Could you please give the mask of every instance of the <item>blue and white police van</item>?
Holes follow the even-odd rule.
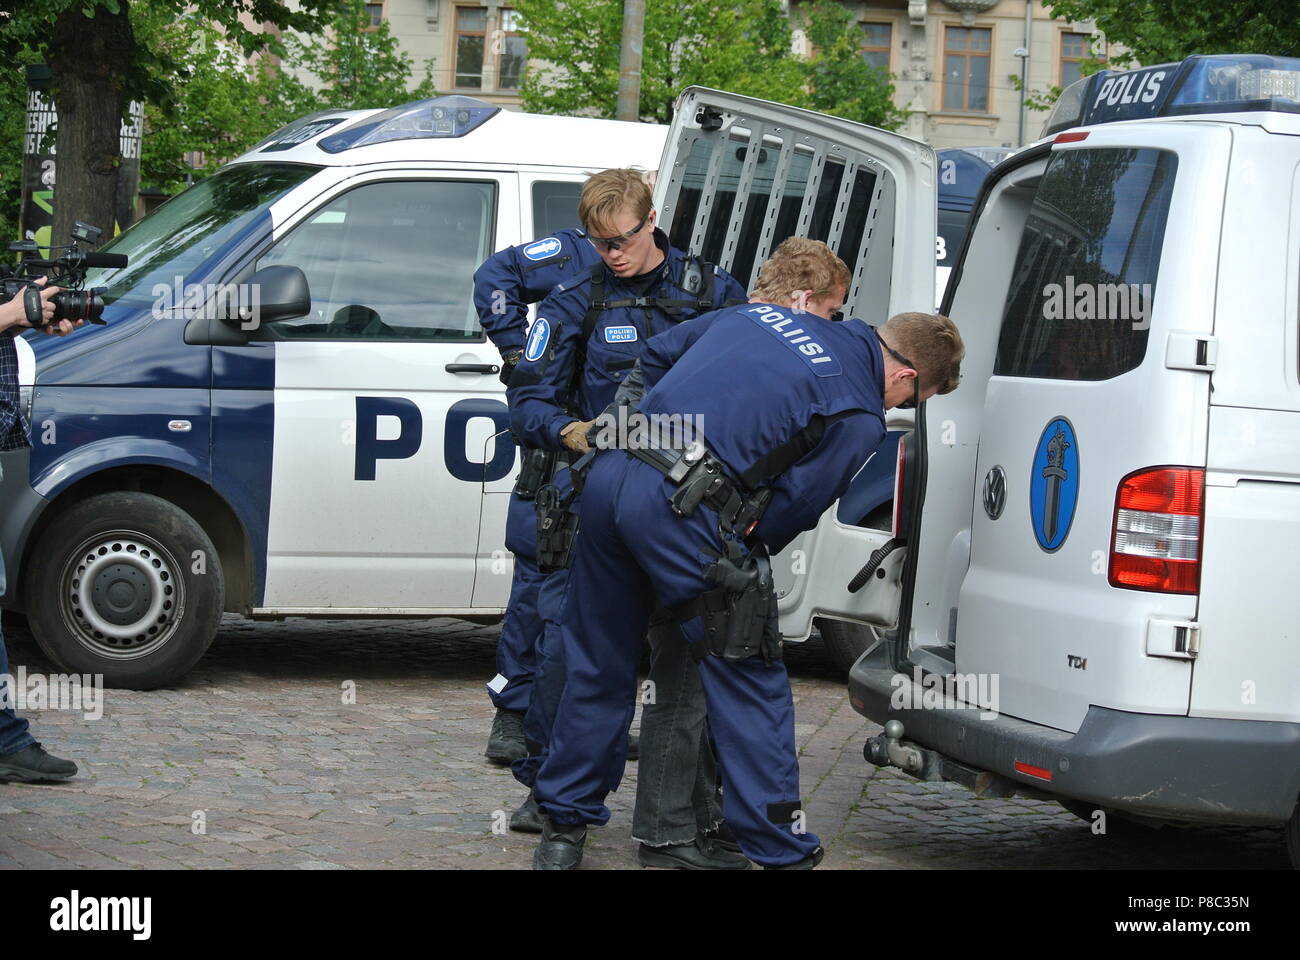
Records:
[[[924,404],[913,443],[904,444],[897,523],[875,567],[838,545],[870,536],[824,519],[808,547],[809,612],[879,626],[883,641],[851,668],[849,691],[855,709],[886,727],[865,749],[868,761],[897,766],[920,778],[960,782],[985,795],[1027,794],[1052,797],[1098,826],[1110,819],[1283,826],[1292,860],[1300,867],[1300,467],[1300,60],[1235,54],[1086,77],[1063,92],[1039,142],[1002,161],[983,183],[941,307],[962,330],[967,348],[961,388]]]
[[[516,469],[499,371],[500,355],[485,337],[471,300],[473,270],[496,250],[575,225],[577,196],[589,172],[614,166],[655,168],[665,136],[664,126],[514,114],[468,98],[446,97],[393,109],[321,113],[286,127],[122,234],[105,250],[128,255],[127,268],[92,271],[87,283],[106,287],[105,327],[86,327],[66,338],[20,338],[21,385],[33,428],[31,450],[2,454],[0,543],[9,577],[0,606],[25,613],[41,647],[66,670],[104,674],[108,685],[148,688],[184,675],[209,646],[224,610],[256,617],[500,616],[508,597],[512,559],[503,547],[507,499]],[[239,310],[254,308],[261,321],[254,327]]]

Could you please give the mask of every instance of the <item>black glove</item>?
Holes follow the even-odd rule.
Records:
[[[503,384],[508,386],[512,375],[515,368],[523,356],[523,351],[519,349],[507,351],[502,354],[502,364],[499,378]]]

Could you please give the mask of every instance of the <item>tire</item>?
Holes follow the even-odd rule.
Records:
[[[42,650],[64,671],[103,675],[107,687],[145,690],[165,685],[185,675],[207,651],[219,625],[224,599],[224,580],[218,555],[206,533],[188,514],[166,500],[145,493],[121,492],[95,496],[72,507],[53,522],[35,548],[26,581],[27,608],[33,634]]]
[[[1284,836],[1287,849],[1293,869],[1300,870],[1300,804],[1298,804],[1285,826]]]
[[[831,661],[839,672],[847,676],[851,667],[862,654],[879,642],[880,634],[876,627],[828,619],[818,619],[815,624],[819,631]]]

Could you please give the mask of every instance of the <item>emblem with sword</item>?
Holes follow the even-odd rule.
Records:
[[[1046,488],[1044,506],[1044,532],[1047,543],[1051,544],[1055,539],[1058,531],[1060,495],[1061,486],[1068,477],[1068,473],[1063,467],[1065,452],[1070,445],[1062,427],[1058,424],[1056,432],[1047,445],[1047,466],[1043,469],[1042,474],[1046,481]]]

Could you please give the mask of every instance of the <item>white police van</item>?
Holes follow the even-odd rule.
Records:
[[[785,589],[802,594],[785,618],[836,617],[889,631],[850,671],[850,697],[856,710],[887,726],[865,749],[872,763],[896,765],[920,778],[956,781],[988,796],[1021,792],[1058,798],[1067,809],[1100,823],[1095,811],[1154,822],[1285,825],[1290,854],[1300,867],[1300,564],[1300,109],[1300,60],[1215,55],[1084,79],[1064,91],[1040,142],[999,163],[984,183],[943,303],[968,345],[960,389],[928,402],[904,455],[894,530],[868,530],[830,515],[803,541],[808,563]],[[855,312],[874,322],[903,305],[925,309],[929,287],[899,289],[900,257],[921,257],[901,223],[871,219],[866,230],[884,229],[855,271]],[[876,187],[910,189],[924,175],[927,157],[881,156]],[[917,210],[916,233],[928,231],[933,212]]]
[[[88,284],[107,286],[104,328],[84,328],[68,338],[21,338],[21,381],[33,428],[33,449],[2,454],[0,542],[9,576],[1,607],[26,612],[40,646],[65,669],[103,674],[110,685],[149,688],[182,676],[210,645],[223,610],[255,617],[500,617],[508,597],[512,559],[504,548],[505,505],[517,469],[495,349],[484,335],[471,300],[473,271],[492,252],[573,225],[580,186],[590,172],[608,167],[659,167],[666,130],[662,126],[511,113],[465,97],[445,97],[381,111],[325,112],[291,124],[121,235],[105,249],[129,256],[127,268],[92,272]],[[767,214],[761,245],[751,225],[721,235],[742,172],[748,190],[762,151],[747,168],[734,154],[710,169],[689,158],[677,186],[674,239],[683,245],[705,235],[730,243],[727,263],[746,284],[775,242],[794,233],[845,236],[847,245],[864,245],[867,221],[901,222],[933,244],[933,201],[903,210],[913,185],[871,190],[871,170],[809,134],[783,154],[786,197]],[[856,490],[850,508],[863,516],[893,496],[892,460]],[[826,636],[845,671],[865,645],[863,628],[837,623]],[[827,193],[831,170],[847,170],[843,187]],[[809,625],[794,618],[791,639],[807,637]]]

